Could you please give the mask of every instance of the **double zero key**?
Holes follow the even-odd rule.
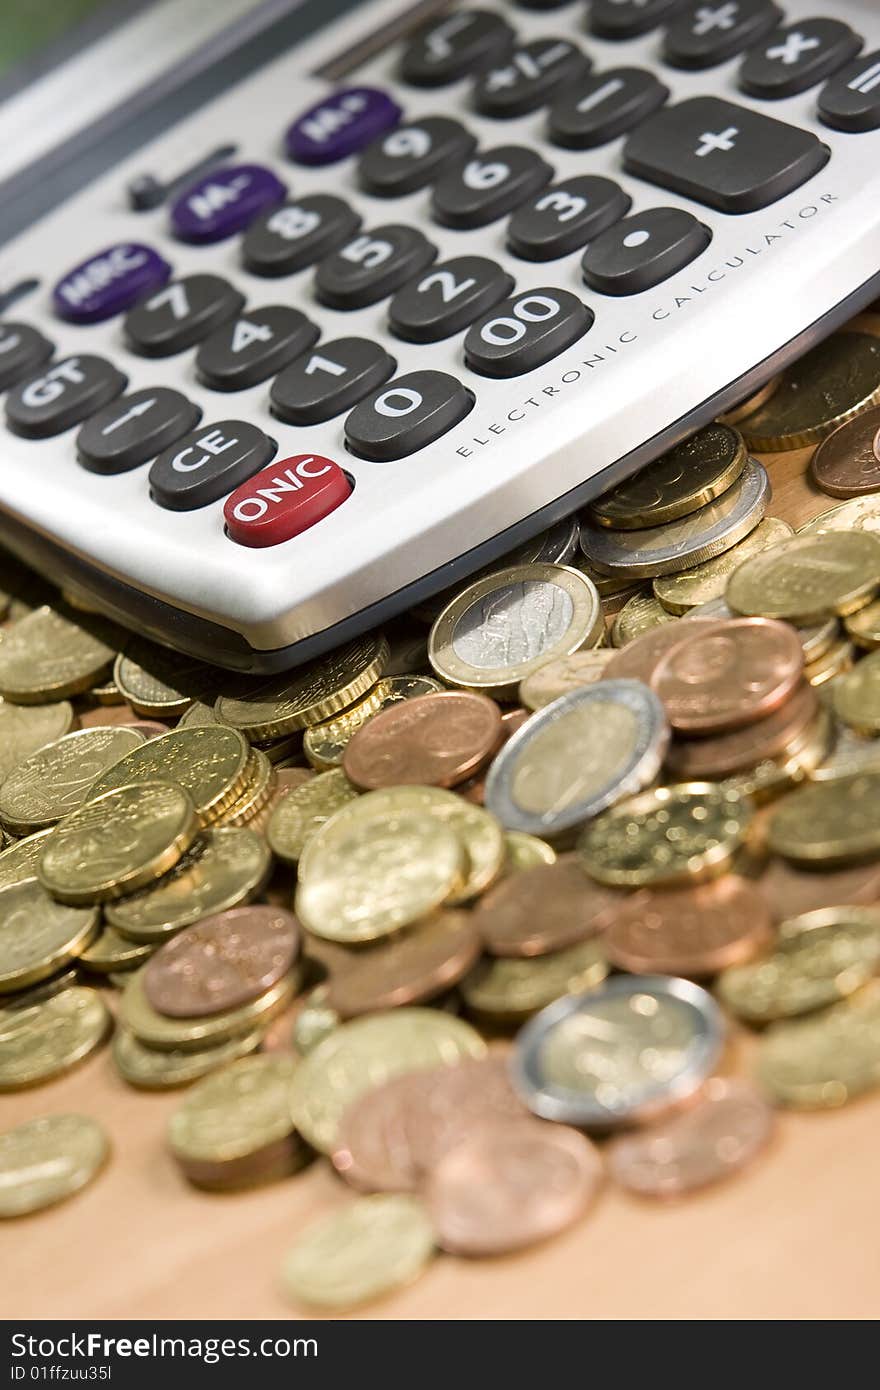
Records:
[[[572,293],[556,288],[540,288],[525,291],[501,303],[489,314],[470,328],[464,340],[465,361],[472,371],[494,378],[513,377],[535,369],[563,352],[587,332],[594,320],[594,314]]]

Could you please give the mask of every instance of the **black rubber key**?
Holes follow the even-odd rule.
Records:
[[[509,378],[531,371],[560,354],[586,333],[594,321],[594,314],[574,294],[556,287],[525,290],[498,305],[493,311],[470,328],[464,342],[465,362],[471,370],[493,378]]]
[[[389,310],[390,329],[396,336],[409,341],[423,343],[441,340],[465,328],[512,292],[514,285],[512,277],[493,261],[483,257],[465,255],[433,266],[426,275],[407,284],[392,299]]]
[[[315,277],[315,292],[319,300],[330,307],[340,309],[355,309],[373,304],[391,294],[410,278],[425,269],[437,256],[437,248],[415,228],[402,225],[386,225],[361,234],[319,265]]]
[[[589,28],[592,33],[600,37],[612,40],[624,40],[638,36],[649,31],[668,18],[681,6],[683,0],[592,0],[589,13]]]
[[[176,511],[194,510],[222,498],[268,463],[277,451],[277,445],[256,426],[239,420],[226,420],[205,426],[186,435],[157,458],[150,469],[149,482],[152,498],[159,506]]]
[[[500,60],[515,42],[515,33],[500,15],[484,10],[465,10],[430,21],[419,30],[404,52],[400,66],[400,76],[405,82],[422,87],[442,86],[478,72]]]
[[[32,326],[16,322],[0,323],[0,391],[4,391],[17,382],[30,375],[44,362],[50,359],[54,351],[54,344]]]
[[[580,149],[601,145],[629,131],[665,103],[669,96],[669,89],[651,72],[640,68],[620,67],[587,77],[564,92],[551,106],[548,121],[548,134],[553,142],[564,147]]]
[[[204,384],[216,390],[235,391],[251,387],[274,375],[318,340],[320,330],[300,310],[283,306],[270,306],[252,310],[219,329],[201,345],[195,359],[196,374]]]
[[[624,148],[624,165],[630,173],[726,213],[745,213],[766,207],[796,189],[820,170],[830,157],[827,148],[812,133],[734,104],[711,97],[696,97],[665,109],[631,135]]]
[[[419,370],[399,377],[361,401],[348,416],[344,426],[347,446],[355,454],[376,462],[389,462],[412,454],[425,447],[456,426],[473,409],[474,397],[455,377],[439,371]]]
[[[92,355],[84,354],[66,358],[22,382],[11,391],[6,400],[6,423],[13,432],[28,438],[47,438],[58,434],[80,423],[120,394],[127,386],[127,377],[105,359]]]
[[[691,214],[681,209],[661,207],[634,214],[606,231],[587,247],[581,262],[584,279],[591,287],[607,295],[623,296],[642,292],[660,283],[690,263],[707,248],[712,234]]]
[[[122,473],[145,463],[196,427],[201,417],[201,410],[178,391],[163,386],[140,390],[121,397],[86,421],[77,436],[76,445],[79,461],[89,471],[106,475]]]
[[[473,106],[482,114],[499,119],[516,117],[536,110],[543,105],[564,86],[586,74],[592,64],[582,50],[568,40],[548,38],[536,40],[516,47],[508,56],[502,65],[491,68],[476,81],[472,95]]]
[[[244,308],[244,296],[223,278],[212,274],[198,273],[171,282],[160,291],[130,310],[123,323],[123,333],[130,348],[141,356],[162,357],[175,354],[195,345]]]
[[[323,422],[349,409],[392,376],[397,367],[396,360],[377,343],[359,337],[347,337],[321,344],[320,349],[309,353],[287,367],[273,382],[270,393],[270,408],[278,418],[293,425],[309,425]]]
[[[431,183],[444,168],[464,161],[476,148],[476,138],[457,121],[447,117],[435,116],[401,125],[376,140],[361,156],[357,172],[360,186],[375,196],[394,197],[417,191]]]
[[[818,114],[824,124],[844,132],[859,133],[880,128],[880,48],[851,63],[831,79],[821,91],[818,102]]]
[[[573,177],[554,185],[520,207],[510,219],[507,232],[507,246],[516,255],[529,261],[544,261],[554,259],[580,249],[591,239],[626,215],[633,201],[614,181],[600,176],[584,175]]]
[[[782,10],[771,0],[689,0],[682,12],[673,19],[665,34],[662,56],[671,65],[684,68],[700,69],[717,65],[735,56],[756,43],[780,23],[783,17]]]
[[[242,260],[246,268],[255,274],[272,277],[290,274],[315,264],[351,238],[361,225],[362,218],[342,199],[330,194],[315,194],[287,203],[258,219],[248,228],[241,245]]]
[[[443,176],[434,187],[431,203],[431,214],[437,222],[458,229],[469,229],[486,225],[510,212],[550,182],[554,169],[533,150],[507,145],[484,151],[470,160],[460,169]]]
[[[826,78],[855,56],[862,49],[863,40],[846,24],[836,19],[811,19],[772,31],[766,40],[746,55],[739,70],[738,82],[741,89],[754,97],[772,100],[792,96],[808,89]]]

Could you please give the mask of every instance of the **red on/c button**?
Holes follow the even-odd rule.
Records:
[[[253,547],[266,547],[283,542],[306,530],[343,503],[350,495],[351,487],[343,470],[333,460],[317,455],[297,455],[278,461],[263,469],[237,488],[228,498],[223,508],[228,534],[238,543]]]

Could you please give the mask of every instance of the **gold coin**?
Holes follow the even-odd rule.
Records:
[[[778,618],[801,623],[817,622],[832,615],[846,615],[865,605],[880,587],[880,538],[860,532],[848,533],[830,532],[810,535],[799,534],[772,548],[752,556],[743,562],[730,577],[725,594],[727,603],[735,613]]]
[[[875,974],[880,963],[880,910],[855,907],[832,907],[805,913],[782,923],[774,950],[758,959],[723,970],[717,982],[720,999],[740,1018],[757,1023],[797,1015],[833,1004],[860,988]]]
[[[656,627],[676,621],[674,617],[661,605],[653,594],[639,593],[630,598],[615,618],[611,631],[611,642],[613,647],[620,648]]]
[[[759,1043],[757,1074],[762,1085],[780,1104],[799,1109],[836,1108],[880,1083],[880,997],[873,984],[852,997],[810,1018],[778,1023],[770,1027]]]
[[[0,1092],[13,1091],[46,1081],[66,1071],[84,1059],[98,1047],[112,1027],[112,1017],[99,992],[94,989],[76,986],[53,993],[47,988],[45,998],[36,990],[34,1002],[0,1007]]]
[[[492,1022],[508,1024],[521,1022],[565,994],[579,994],[597,987],[606,979],[610,967],[597,940],[590,940],[546,955],[529,958],[498,958],[481,960],[459,984],[459,990],[469,1011]]]
[[[293,1046],[301,1056],[311,1051],[342,1023],[341,1016],[327,1004],[330,989],[325,985],[319,985],[307,995],[294,1020],[292,1036]]]
[[[320,1308],[340,1310],[363,1304],[415,1279],[433,1255],[435,1244],[434,1232],[422,1200],[407,1194],[377,1194],[361,1197],[306,1230],[284,1260],[281,1276],[284,1291],[297,1302]]]
[[[215,705],[216,715],[220,722],[241,730],[251,738],[275,738],[322,721],[351,704],[374,685],[381,676],[389,655],[388,642],[380,635],[372,634],[355,639],[327,656],[295,672],[288,672],[261,683],[245,696],[220,696]]]
[[[20,840],[7,847],[0,855],[0,888],[29,879],[35,879],[37,875],[37,866],[47,838],[53,832],[50,828]]]
[[[863,531],[873,534],[880,533],[880,494],[873,494],[850,499],[821,513],[798,529],[797,535],[818,534],[837,531]]]
[[[206,694],[216,682],[216,674],[210,667],[189,657],[142,639],[135,639],[117,656],[114,666],[114,679],[122,697],[138,713],[147,717],[172,718],[185,713],[197,697]]]
[[[804,666],[804,677],[814,686],[821,686],[850,670],[855,661],[855,647],[845,639],[839,639],[814,660]]]
[[[835,714],[846,724],[858,732],[871,735],[880,734],[880,651],[861,660],[852,672],[835,681],[832,692],[832,703]]]
[[[825,758],[809,773],[813,781],[826,781],[867,771],[880,772],[880,740],[858,735],[848,728],[836,728]]]
[[[625,480],[591,504],[589,509],[592,519],[602,526],[617,529],[637,529],[661,525],[696,511],[727,491],[741,474],[746,460],[745,444],[738,431],[725,424],[713,424],[701,430]]]
[[[534,712],[573,690],[595,683],[603,677],[605,669],[614,654],[607,647],[581,651],[551,660],[540,667],[521,682],[519,689],[519,699],[526,708]]]
[[[844,625],[847,634],[858,647],[867,650],[874,650],[880,648],[880,600],[876,600],[845,618]]]
[[[216,725],[218,721],[213,705],[208,705],[196,699],[179,718],[177,728],[192,727],[200,727],[208,725]]]
[[[340,1025],[303,1058],[293,1078],[290,1090],[291,1113],[296,1130],[318,1151],[330,1154],[335,1147],[339,1123],[345,1109],[366,1091],[400,1074],[440,1065],[451,1065],[465,1057],[482,1057],[487,1050],[484,1041],[469,1024],[437,1009],[403,1007],[393,1010],[380,1012]]]
[[[602,883],[632,887],[672,885],[717,877],[730,868],[734,855],[744,838],[751,815],[747,800],[728,786],[705,783],[684,783],[640,793],[601,815],[584,830],[578,848],[586,874]]]
[[[99,932],[100,913],[97,907],[80,908],[68,906],[53,900],[34,878],[0,889],[0,995],[20,990],[49,976],[80,955]]]
[[[104,926],[92,942],[78,957],[80,964],[95,972],[108,975],[117,972],[124,972],[136,968],[145,962],[154,951],[151,944],[138,944],[120,935],[113,926]]]
[[[89,620],[88,629],[59,611],[45,605],[17,622],[0,645],[0,695],[14,703],[25,704],[43,704],[89,690],[111,667],[117,648],[108,644],[98,633],[113,641],[116,634],[111,625]]]
[[[174,730],[151,740],[134,750],[97,778],[91,789],[92,799],[127,784],[160,781],[177,784],[190,794],[199,818],[206,824],[215,820],[244,790],[249,758],[251,751],[244,737],[236,730],[217,725]]]
[[[429,655],[434,672],[448,684],[489,694],[515,691],[518,684],[548,661],[598,643],[605,628],[596,586],[582,573],[568,566],[537,563],[501,569],[468,585],[444,609],[434,623],[429,638]]]
[[[162,1051],[146,1046],[127,1030],[119,1028],[115,1032],[111,1051],[114,1064],[120,1076],[132,1086],[147,1090],[165,1090],[187,1085],[230,1063],[255,1052],[265,1036],[260,1028],[238,1036],[223,1043],[195,1051]]]
[[[383,707],[383,703],[391,691],[391,682],[388,678],[381,680],[360,699],[329,719],[313,725],[305,730],[303,738],[303,751],[307,760],[316,770],[325,771],[340,765],[345,748],[356,731]]]
[[[16,766],[0,787],[0,818],[6,828],[22,836],[52,825],[84,803],[96,778],[130,752],[145,742],[144,735],[132,728],[121,726],[106,727],[100,726],[75,731],[38,750]]]
[[[790,450],[818,443],[846,421],[880,399],[880,341],[873,335],[848,331],[836,333],[809,351],[784,373],[780,385],[767,402],[741,422],[741,428],[747,447],[759,452]]]
[[[36,872],[45,889],[61,901],[76,904],[97,902],[128,895],[170,870],[192,844],[198,831],[198,820],[189,794],[180,786],[156,781],[124,786],[95,798],[61,821],[47,838]]]
[[[236,1009],[198,1018],[168,1017],[161,1015],[150,1005],[143,988],[142,970],[131,975],[125,986],[119,1008],[119,1022],[146,1046],[162,1051],[197,1051],[251,1032],[258,1026],[262,1027],[290,1004],[299,986],[299,975],[294,971],[284,977],[259,997]]]
[[[217,823],[235,827],[248,825],[266,807],[272,795],[276,782],[276,774],[273,766],[268,757],[259,749],[253,747],[246,769],[246,784],[240,795],[217,817]]]
[[[321,827],[344,805],[357,798],[359,794],[339,768],[314,777],[287,792],[273,808],[266,829],[266,836],[272,852],[286,863],[297,863],[305,847]]]
[[[290,1055],[276,1053],[245,1057],[208,1076],[193,1087],[170,1120],[169,1141],[173,1153],[180,1159],[221,1163],[244,1157],[291,1135],[293,1128],[289,1103],[290,1085],[297,1068],[297,1061]]]
[[[42,747],[61,738],[72,729],[75,717],[71,704],[65,701],[33,706],[16,705],[0,700],[0,784],[4,781],[19,764]]]
[[[413,813],[389,816],[383,819],[345,818],[345,807],[314,836],[308,847],[308,873],[300,876],[295,898],[295,912],[306,929],[325,939],[353,944],[375,940],[421,919],[456,894],[464,884],[467,867],[463,846],[455,832],[442,826],[430,815]]]
[[[504,868],[506,872],[518,872],[544,864],[553,864],[557,857],[554,849],[540,838],[521,831],[505,831],[504,838],[506,855]]]
[[[106,1161],[110,1148],[105,1130],[92,1118],[76,1114],[55,1114],[34,1119],[0,1135],[0,1218],[17,1217],[43,1209],[74,1195],[93,1179]]]
[[[261,890],[271,869],[271,856],[263,838],[253,830],[246,828],[221,827],[205,831],[172,870],[154,884],[138,893],[108,904],[105,913],[107,921],[131,943],[158,943],[198,920],[248,901]]]
[[[781,374],[770,379],[765,385],[723,415],[719,417],[719,422],[733,426],[737,426],[750,415],[769,400],[781,384],[783,379]]]
[[[725,553],[683,572],[660,576],[653,581],[654,596],[668,613],[678,615],[688,612],[698,606],[724,597],[730,575],[749,557],[777,545],[792,535],[792,529],[785,521],[767,516],[747,537]]]
[[[466,871],[463,883],[445,902],[448,907],[472,900],[490,886],[502,871],[505,854],[504,834],[498,821],[488,812],[445,789],[412,785],[377,790],[359,798],[346,808],[345,821],[347,825],[362,825],[411,816],[429,816],[457,837],[465,851]],[[312,871],[311,849],[307,849],[300,860],[298,877],[301,884],[311,878]],[[337,823],[337,830],[342,824],[341,818]]]
[[[865,772],[800,788],[784,801],[767,824],[767,844],[771,851],[795,862],[807,865],[835,865],[872,857],[880,852],[880,773]]]

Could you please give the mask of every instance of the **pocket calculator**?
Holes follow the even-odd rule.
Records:
[[[0,251],[0,388],[5,390],[0,493],[0,540],[86,602],[165,643],[232,670],[275,671],[307,661],[515,549],[530,558],[568,559],[576,509],[760,387],[789,362],[880,294],[880,13],[872,0],[767,0],[525,0],[518,4],[305,3],[298,15],[311,34],[231,81],[227,61],[220,88],[146,145],[130,121],[129,151]]]

